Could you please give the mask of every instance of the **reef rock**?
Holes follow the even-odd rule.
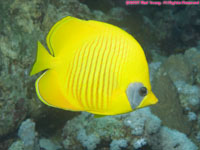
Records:
[[[185,81],[189,83],[193,83],[193,78],[192,74],[193,72],[193,68],[191,64],[189,62],[184,56],[185,55],[180,54],[176,54],[178,55],[172,55],[164,62],[162,68],[163,66],[163,68],[168,74],[173,82],[180,80]]]
[[[158,104],[152,106],[152,112],[154,113],[162,120],[163,124],[171,128],[176,129],[187,134],[190,133],[190,129],[191,127],[186,117],[183,113],[183,107],[181,106],[178,94],[178,92],[170,77],[166,71],[165,67],[163,66],[160,67],[153,81],[153,90],[155,94],[159,100]]]
[[[78,116],[68,121],[63,129],[63,141],[64,149],[69,149],[74,150],[78,149],[81,150],[86,149],[90,150],[101,149],[114,149],[118,150],[123,149],[144,149],[161,150],[159,149],[168,150],[197,150],[196,146],[185,134],[180,132],[161,125],[161,121],[158,117],[151,113],[150,108],[144,108],[127,114],[115,116],[108,116],[101,118],[94,118],[92,114],[84,112]]]

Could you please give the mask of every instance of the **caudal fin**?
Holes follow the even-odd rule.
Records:
[[[54,57],[48,53],[48,52],[42,44],[38,41],[38,46],[36,60],[34,64],[30,73],[31,76],[39,72],[44,70],[52,68],[51,67],[51,63],[52,65],[53,59]]]

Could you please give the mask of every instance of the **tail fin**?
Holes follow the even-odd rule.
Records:
[[[51,65],[53,61],[53,56],[48,53],[48,52],[40,42],[38,40],[38,46],[36,60],[34,64],[30,73],[31,76],[37,73],[46,69],[52,68],[51,67]]]

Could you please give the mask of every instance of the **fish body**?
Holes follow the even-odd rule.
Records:
[[[42,44],[38,41],[38,48],[37,57],[32,69],[31,76],[41,71],[45,71],[36,81],[35,85],[37,94],[41,101],[50,106],[73,111],[86,111],[94,114],[103,115],[115,115],[130,112],[136,109],[157,103],[157,99],[152,92],[149,77],[148,65],[143,50],[139,44],[130,34],[115,26],[105,23],[91,20],[87,21],[71,17],[66,17],[55,24],[47,35],[47,45],[50,53],[46,50]]]

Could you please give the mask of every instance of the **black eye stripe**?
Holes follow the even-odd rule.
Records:
[[[147,91],[146,87],[141,87],[139,90],[139,91],[140,96],[144,96],[143,97],[147,95]]]

